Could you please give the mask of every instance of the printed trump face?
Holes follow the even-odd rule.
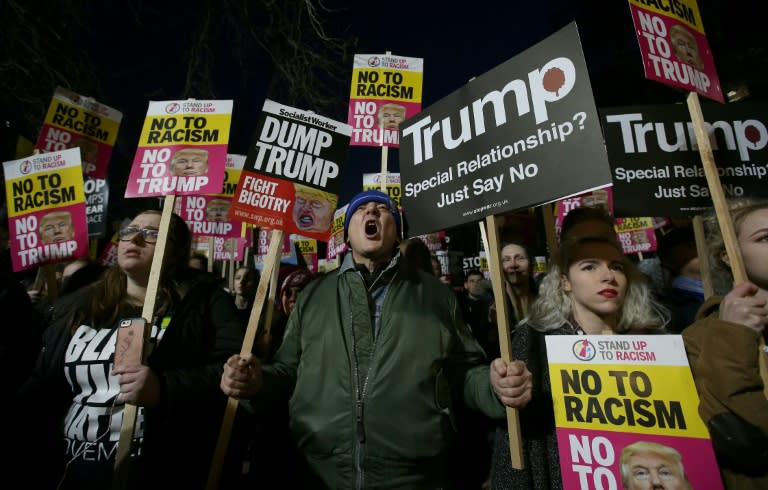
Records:
[[[295,184],[295,201],[292,213],[293,219],[299,231],[314,232],[326,232],[330,230],[331,223],[336,205],[336,195],[327,193],[307,187]]]
[[[207,220],[213,222],[229,222],[228,213],[230,206],[230,202],[222,199],[213,199],[207,203],[206,214]]]
[[[42,243],[48,244],[72,240],[74,237],[74,231],[71,214],[65,211],[47,213],[40,221],[39,230]]]
[[[696,38],[688,29],[679,24],[671,27],[669,33],[670,43],[678,59],[684,63],[688,64],[699,70],[703,70],[704,66],[699,50]]]
[[[208,170],[208,151],[204,149],[186,148],[176,152],[171,160],[170,169],[172,175],[181,176],[201,176],[206,174]]]
[[[405,119],[406,109],[404,106],[396,104],[384,104],[379,108],[378,115],[378,124],[380,128],[394,130],[398,130],[399,126]]]
[[[639,441],[623,449],[621,457],[621,470],[623,485],[626,490],[691,490],[691,485],[685,474],[680,453],[676,449],[658,444],[643,441]]]

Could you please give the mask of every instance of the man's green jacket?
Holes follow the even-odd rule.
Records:
[[[352,268],[332,273],[312,283],[304,290],[288,322],[284,340],[272,363],[264,367],[264,386],[260,395],[266,397],[290,394],[290,428],[298,447],[306,458],[311,472],[329,488],[447,488],[445,458],[455,430],[452,406],[460,402],[493,418],[504,418],[505,412],[490,385],[488,360],[461,317],[456,295],[436,278],[423,272],[397,272],[391,281],[382,306],[380,331],[374,339],[372,320],[372,303],[361,274]]]

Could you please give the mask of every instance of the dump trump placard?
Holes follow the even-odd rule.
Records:
[[[120,111],[98,102],[91,98],[82,96],[68,89],[57,86],[35,146],[45,152],[58,151],[70,148],[79,148],[81,153],[82,171],[87,177],[104,180],[122,117]]]
[[[125,197],[142,197],[178,195],[213,194],[222,192],[232,109],[232,100],[204,101],[187,100],[183,101],[154,101],[150,103],[127,184]]]
[[[350,126],[312,113],[266,100],[256,126],[255,134],[238,184],[230,213],[230,218],[327,242],[331,231],[331,224],[337,204],[341,181],[341,171],[349,145]]]
[[[389,54],[356,54],[354,59],[348,116],[348,124],[353,128],[350,146],[378,146],[399,147],[399,127],[402,122],[421,111],[423,72],[423,59],[406,57]]]
[[[656,453],[679,460],[682,466],[675,477],[683,484],[687,478],[693,488],[721,489],[719,472],[707,430],[698,413],[699,400],[687,360],[682,339],[680,335],[607,335],[569,336],[551,335],[546,337],[546,343],[563,487],[567,489],[621,488],[622,477],[633,478],[643,475],[625,473],[634,453]]]
[[[10,241],[13,270],[19,271],[88,255],[88,227],[86,219],[85,198],[79,149],[67,149],[3,163],[6,191],[10,235],[14,237]]]

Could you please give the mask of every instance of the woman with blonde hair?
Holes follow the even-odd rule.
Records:
[[[663,307],[654,301],[649,286],[642,273],[623,253],[617,241],[603,236],[579,238],[562,243],[539,289],[539,295],[530,308],[528,317],[519,324],[512,339],[512,358],[525,361],[533,376],[532,398],[529,404],[520,410],[520,420],[525,458],[525,470],[512,469],[510,462],[509,437],[506,428],[499,428],[496,433],[491,473],[492,489],[561,489],[562,485],[546,350],[545,336],[550,335],[591,335],[608,333],[627,334],[663,333],[669,316]]]
[[[734,277],[722,234],[715,221],[711,220],[708,241],[713,283],[723,285],[727,293],[724,297],[714,296],[705,301],[697,315],[697,321],[682,331],[689,362],[700,398],[699,413],[708,427],[726,488],[733,489],[768,489],[768,408],[765,381],[760,374],[761,357],[765,363],[767,354],[759,348],[768,322],[768,201],[739,200],[730,202],[730,214],[748,281],[734,285]]]

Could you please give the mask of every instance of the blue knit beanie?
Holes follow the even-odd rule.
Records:
[[[394,217],[398,241],[402,240],[402,230],[401,215],[395,202],[382,192],[377,190],[368,190],[360,193],[353,197],[349,203],[346,212],[344,226],[344,239],[346,242],[348,235],[348,229],[351,218],[355,211],[361,206],[370,202],[385,204]]]

